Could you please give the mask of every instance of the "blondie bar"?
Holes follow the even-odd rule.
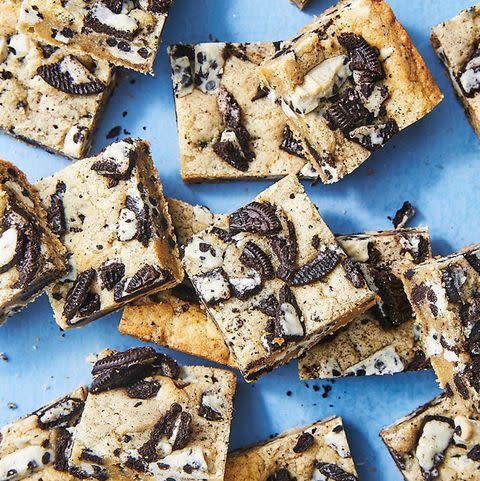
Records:
[[[88,390],[83,386],[69,395],[57,400],[27,416],[4,427],[0,431],[0,480],[29,481],[75,481],[76,478],[69,474],[68,453],[72,433],[82,414]]]
[[[37,194],[22,172],[8,162],[0,161],[0,324],[10,315],[19,310],[42,293],[47,285],[64,275],[67,269],[66,260],[66,251],[48,226],[46,213]]]
[[[386,2],[378,0],[342,0],[335,7],[328,9],[291,40],[282,44],[282,48],[260,66],[259,72],[272,97],[280,104],[295,134],[305,147],[305,155],[318,172],[322,181],[326,183],[336,182],[359,166],[376,150],[380,148],[399,131],[423,117],[439,103],[442,95],[407,33],[397,20]]]
[[[299,361],[300,377],[304,379],[340,377],[358,375],[381,375],[425,368],[427,363],[419,341],[419,334],[412,308],[403,287],[402,276],[409,269],[430,257],[430,246],[428,230],[424,228],[403,229],[337,237],[337,241],[350,258],[361,270],[370,288],[378,294],[379,300],[376,306],[308,351],[303,359]]]
[[[331,481],[357,481],[356,469],[353,461],[341,418],[333,417],[315,423],[307,427],[290,430],[264,443],[230,454],[227,461],[225,476],[225,481],[237,481],[241,480],[256,481]]]
[[[173,0],[140,0],[136,2],[121,0],[23,0],[18,29],[36,39],[52,45],[64,47],[68,52],[78,55],[88,54],[97,59],[145,73],[153,73],[153,64],[159,45],[162,32],[171,4]]]
[[[365,311],[375,303],[376,296],[367,286],[359,271],[349,260],[320,216],[317,209],[307,196],[295,175],[290,175],[258,195],[254,200],[205,231],[195,235],[186,247],[183,260],[185,270],[207,311],[219,328],[235,360],[245,378],[250,381],[300,355],[326,335],[338,329]]]
[[[468,9],[463,11],[453,18],[434,27],[431,34],[431,43],[440,60],[444,65],[453,85],[456,94],[463,106],[470,122],[476,133],[480,136],[480,51],[479,47],[480,37],[480,3]]]
[[[408,271],[405,276],[406,290],[415,309],[417,319],[421,325],[421,332],[424,351],[436,373],[441,387],[454,394],[466,404],[472,403],[480,410],[480,301],[478,294],[480,287],[480,243],[464,249],[447,257],[434,259]]]
[[[173,349],[209,359],[215,362],[235,367],[235,363],[228,349],[220,332],[213,321],[208,317],[187,277],[181,284],[172,289],[160,292],[154,295],[144,297],[125,306],[119,326],[120,333],[132,336]],[[221,216],[212,214],[206,207],[198,205],[191,205],[185,202],[173,199],[168,199],[168,206],[172,222],[181,251],[192,235],[202,231],[221,218]]]
[[[100,359],[92,368],[93,380],[82,418],[73,435],[70,462],[77,477],[84,478],[102,471],[110,479],[117,481],[148,481],[172,479],[179,481],[201,480],[222,481],[224,476],[236,380],[234,374],[228,371],[198,366],[180,367],[173,360],[149,347],[141,347],[122,352],[114,352]]]
[[[440,395],[425,405],[419,408],[409,415],[382,431],[381,436],[406,481],[434,480],[439,481],[478,481],[480,469],[480,418],[478,413],[473,410],[469,410],[462,404],[458,404],[455,400],[444,395]]]
[[[301,170],[306,163],[303,146],[294,136],[279,106],[267,99],[268,90],[260,88],[258,65],[281,48],[281,42],[264,43],[206,43],[194,45],[173,45],[169,49],[175,100],[180,149],[181,171],[183,180],[190,182],[237,179],[278,178]]]
[[[49,223],[67,248],[70,267],[69,273],[62,279],[51,286],[48,291],[51,304],[58,324],[64,329],[80,326],[122,306],[143,295],[172,287],[182,280],[183,274],[170,217],[157,171],[152,164],[148,142],[128,138],[109,146],[98,156],[82,160],[35,184],[46,207]]]
[[[64,48],[54,47],[42,41],[36,41],[17,31],[17,23],[21,0],[3,0],[0,12],[0,130],[26,142],[39,145],[49,150],[75,159],[84,157],[90,148],[95,130],[114,84],[115,77],[113,68],[105,61],[96,61],[86,54],[74,56],[67,53]]]

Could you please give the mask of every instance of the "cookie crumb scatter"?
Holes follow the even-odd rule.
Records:
[[[8,362],[9,360],[8,356],[3,352],[0,352],[0,361]]]
[[[323,398],[327,398],[332,390],[332,386],[330,385],[322,385],[324,392],[323,390],[322,396]]]
[[[114,127],[107,133],[106,138],[107,139],[113,139],[119,136],[121,132],[122,128],[120,125],[118,125]]]
[[[16,403],[10,402],[7,405],[8,409],[12,410],[16,410],[18,407],[18,405]]]
[[[292,396],[292,390],[291,392],[290,390],[286,392],[286,394],[289,398],[290,397]]]

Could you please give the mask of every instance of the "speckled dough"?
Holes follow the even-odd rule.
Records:
[[[236,365],[216,325],[207,315],[187,278],[176,288],[145,297],[127,305],[123,312],[119,327],[120,333],[132,336],[170,348],[208,359],[218,363],[235,367]],[[181,251],[191,236],[211,226],[220,216],[212,214],[205,206],[193,205],[173,199],[168,199],[168,206],[179,245]]]
[[[478,51],[480,36],[480,3],[468,9],[463,11],[455,17],[434,27],[431,36],[431,44],[439,58],[444,65],[453,85],[456,94],[464,106],[469,120],[476,133],[480,136],[480,76],[478,72]]]
[[[337,240],[346,253],[361,269],[370,288],[378,294],[381,300],[377,306],[308,351],[303,359],[299,360],[300,379],[327,378],[360,375],[382,375],[425,368],[427,364],[419,340],[419,332],[414,320],[412,309],[404,291],[401,279],[406,270],[430,257],[430,247],[428,231],[425,227],[414,229],[401,229],[346,236],[337,236]]]
[[[325,184],[336,182],[362,164],[374,150],[381,147],[392,135],[423,117],[437,105],[442,95],[407,33],[396,19],[388,4],[382,0],[342,0],[334,7],[326,11],[303,29],[298,36],[282,45],[282,50],[263,63],[259,71],[266,86],[272,90],[271,97],[281,104],[286,116],[290,119],[292,128],[306,146],[305,152]],[[354,34],[363,38],[366,43],[359,47],[360,38],[349,43],[358,43],[354,55],[340,44],[341,34]]]
[[[67,270],[65,257],[66,251],[47,225],[47,216],[35,189],[31,186],[22,172],[8,162],[0,161],[0,324],[10,315],[22,308],[41,294],[47,285],[61,277]]]
[[[185,249],[184,264],[187,273],[208,312],[221,331],[232,354],[246,379],[251,380],[299,355],[326,335],[340,328],[374,304],[376,296],[363,283],[356,288],[345,267],[346,256],[321,218],[316,208],[305,193],[296,176],[288,176],[257,196],[254,201],[205,231],[194,236]],[[272,229],[268,233],[261,229]]]
[[[58,324],[64,329],[76,327],[121,307],[127,302],[146,294],[173,287],[182,280],[183,274],[170,217],[156,170],[153,165],[148,143],[140,140],[125,139],[120,142],[110,145],[98,156],[75,163],[49,178],[40,181],[36,185],[53,226],[67,248],[71,270],[67,276],[49,288],[49,297]]]
[[[179,137],[182,179],[189,182],[242,179],[277,178],[299,171],[306,163],[301,145],[286,147],[286,137],[291,134],[281,108],[268,100],[265,92],[259,91],[260,81],[258,74],[258,65],[266,58],[274,54],[280,47],[280,42],[266,43],[208,43],[193,45],[174,45],[169,48],[175,97],[176,114]],[[239,155],[244,158],[241,166],[236,166],[234,161],[227,161],[215,151],[220,142],[228,138],[228,132],[235,137],[235,127],[226,123],[231,121],[223,116],[220,103],[222,92],[228,92],[240,108],[240,123],[250,137],[246,142],[253,155],[247,162],[248,153],[244,152]],[[243,147],[236,145],[240,152]]]
[[[303,428],[299,428],[288,431],[264,443],[230,454],[227,461],[227,466],[225,474],[225,481],[246,481],[284,480],[311,481],[334,480],[357,481],[355,468],[341,418],[337,417],[332,417]],[[327,475],[336,472],[337,477]]]
[[[198,366],[180,368],[180,375],[176,380],[158,374],[144,379],[148,382],[158,384],[158,392],[151,397],[136,398],[125,388],[117,388],[96,394],[89,394],[81,421],[75,431],[70,459],[71,463],[87,473],[102,471],[116,481],[159,481],[171,478],[181,481],[201,480],[223,481],[228,445],[235,387],[235,375],[228,371]],[[156,462],[148,462],[142,455],[142,448],[151,438],[160,420],[175,404],[180,405],[184,414],[191,416],[190,433],[186,445],[177,449],[171,439],[161,438],[156,446],[158,456]],[[214,421],[210,415],[206,417],[200,406],[210,405],[218,415]]]
[[[112,2],[105,0],[27,0],[23,2],[19,23],[20,31],[52,45],[64,46],[68,52],[81,55],[86,53],[98,59],[145,73],[153,73],[153,64],[159,45],[161,35],[172,0],[148,0]]]
[[[406,290],[415,309],[418,322],[421,326],[421,334],[425,355],[429,357],[441,387],[452,393],[462,402],[467,405],[473,404],[480,411],[480,355],[479,340],[480,318],[480,302],[478,298],[478,292],[480,288],[480,244],[475,244],[447,257],[434,259],[406,272],[405,280]]]
[[[477,412],[465,408],[464,404],[455,402],[455,399],[441,395],[381,432],[381,436],[406,481],[434,480],[439,481],[477,481],[480,470],[480,418]]]
[[[57,400],[33,413],[0,429],[0,479],[4,480],[27,481],[75,481],[76,478],[68,473],[67,450],[72,433],[78,421],[82,414],[87,394],[87,388],[83,387],[62,398]]]
[[[36,41],[17,31],[17,23],[20,4],[20,0],[3,0],[0,15],[0,129],[26,142],[40,145],[49,150],[75,159],[84,157],[90,148],[96,127],[114,84],[114,70],[106,61],[94,61],[89,55],[71,56],[62,48],[52,47],[40,41]],[[44,72],[58,67],[75,76],[68,86],[54,83]],[[92,82],[96,83],[95,91],[89,92],[73,89],[81,84],[85,85]]]

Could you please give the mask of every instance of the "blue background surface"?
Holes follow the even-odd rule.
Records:
[[[391,0],[391,6],[412,37],[445,95],[444,101],[427,117],[399,135],[355,172],[336,185],[307,187],[324,218],[335,232],[346,233],[389,228],[388,218],[407,198],[419,209],[415,222],[430,225],[434,254],[447,254],[464,245],[480,240],[478,216],[479,194],[478,164],[479,142],[467,122],[446,77],[429,44],[430,28],[469,6],[469,0]],[[133,135],[147,138],[152,143],[153,153],[168,195],[207,205],[217,211],[228,212],[244,204],[271,183],[266,182],[187,186],[182,183],[179,173],[177,138],[166,45],[178,42],[200,42],[216,39],[224,41],[268,41],[288,38],[334,1],[316,0],[302,13],[286,0],[176,0],[166,27],[164,39],[155,68],[156,78],[124,71],[99,129],[93,152],[97,152],[109,141],[104,137],[113,126],[120,125]],[[344,417],[361,481],[399,481],[401,477],[378,436],[380,429],[433,397],[438,391],[433,374],[429,372],[322,382],[299,382],[295,362],[291,362],[252,385],[239,381],[231,444],[235,448],[264,439],[273,433],[335,414]],[[8,354],[9,362],[0,362],[0,426],[89,380],[89,367],[85,361],[87,355],[107,347],[121,349],[140,344],[133,339],[122,337],[117,330],[119,313],[105,317],[80,330],[62,333],[54,322],[47,298],[43,296],[0,328],[0,351]],[[13,162],[26,172],[32,182],[67,166],[68,161],[0,134],[0,157]],[[174,353],[180,363],[202,363],[197,359]],[[15,411],[6,407],[11,401],[19,406]],[[333,387],[326,398],[324,385]]]

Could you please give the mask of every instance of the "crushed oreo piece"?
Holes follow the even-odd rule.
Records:
[[[331,272],[332,272],[341,260],[342,256],[336,248],[332,247],[326,247],[320,249],[315,259],[296,270],[290,280],[291,285],[298,286],[310,284],[323,279]]]
[[[147,264],[138,270],[127,283],[124,290],[128,293],[131,293],[139,291],[155,283],[158,279],[162,277],[161,272],[155,267],[151,265]]]
[[[467,261],[474,270],[478,273],[480,273],[480,251],[476,250],[478,251],[471,251],[467,253],[464,254],[464,256]]]
[[[416,213],[415,209],[409,201],[405,201],[402,206],[395,214],[394,218],[388,217],[391,220],[394,227],[396,229],[405,227],[410,220],[414,217]]]
[[[289,282],[294,274],[298,253],[298,247],[296,234],[294,225],[290,220],[287,221],[288,233],[288,238],[276,236],[271,239],[271,246],[274,253],[278,260],[280,265],[276,272],[276,276],[285,282]]]
[[[223,416],[219,409],[215,397],[218,396],[214,393],[207,393],[202,394],[200,406],[198,412],[199,415],[210,421],[219,421],[223,420]]]
[[[480,89],[480,48],[477,47],[465,63],[461,69],[457,79],[457,81],[467,98],[473,97]]]
[[[172,2],[172,0],[148,0],[148,2],[147,9],[152,12],[155,13],[163,15],[167,15],[171,6]]]
[[[305,159],[304,149],[301,141],[295,137],[288,125],[283,129],[283,139],[280,145],[280,149],[285,151],[290,154],[294,155],[300,158]]]
[[[64,234],[66,230],[66,223],[64,207],[63,202],[63,194],[66,190],[66,186],[64,182],[59,181],[57,184],[55,193],[50,196],[50,204],[46,210],[47,214],[47,218],[48,224],[53,232],[58,236],[60,236]]]
[[[63,310],[63,314],[67,321],[71,321],[75,316],[86,299],[88,295],[90,287],[95,278],[96,274],[95,269],[91,268],[79,274],[67,294]]]
[[[278,299],[272,294],[267,297],[261,300],[255,307],[257,309],[261,312],[270,317],[274,318],[276,315],[278,307]]]
[[[191,435],[192,425],[192,416],[188,413],[178,404],[174,403],[169,409],[155,425],[149,437],[148,441],[139,448],[138,452],[146,462],[153,462],[160,458],[157,450],[157,446],[162,440],[162,438],[166,437],[173,450],[183,449],[187,444]]]
[[[115,285],[119,283],[123,278],[125,274],[125,265],[120,262],[113,262],[106,264],[99,269],[99,274],[101,282],[102,288],[109,290],[114,289]]]
[[[264,280],[274,279],[274,270],[269,256],[253,241],[248,241],[245,246],[240,256],[239,260],[246,266],[254,269],[259,272],[260,276]]]
[[[326,480],[330,481],[358,481],[358,478],[354,475],[345,471],[344,469],[334,464],[322,462],[316,462],[316,468],[320,474],[326,477]]]
[[[77,313],[82,317],[86,317],[91,315],[99,310],[101,306],[100,297],[98,293],[93,293],[89,292],[83,303],[81,305]]]
[[[365,286],[365,280],[357,264],[353,262],[350,258],[346,257],[342,262],[342,266],[345,270],[346,276],[350,281],[355,288],[361,288]]]
[[[199,295],[203,302],[208,306],[212,306],[220,302],[228,300],[232,295],[230,282],[228,276],[222,268],[218,268],[204,274],[201,274],[193,277],[192,280]]]
[[[36,225],[30,223],[25,232],[25,241],[23,247],[23,253],[17,264],[18,276],[18,280],[15,286],[23,289],[33,281],[41,263],[41,235]]]
[[[46,430],[65,426],[70,422],[74,420],[82,413],[84,406],[84,400],[73,398],[69,396],[65,396],[65,397],[34,412],[38,419],[38,425],[41,429]]]
[[[84,19],[84,29],[89,29],[95,32],[126,40],[133,40],[140,29],[138,21],[132,16],[122,15],[121,21],[117,20],[118,13],[114,12],[107,6],[102,3],[97,2],[91,7]]]
[[[104,92],[106,88],[105,84],[90,73],[90,71],[78,60],[74,57],[69,55],[63,58],[57,63],[41,65],[37,70],[37,74],[47,83],[54,88],[68,94],[77,95],[95,95]]]
[[[304,452],[310,448],[311,447],[312,447],[315,441],[314,437],[311,433],[305,432],[299,436],[295,445],[292,450],[296,453],[300,453]]]
[[[369,111],[365,108],[357,91],[353,89],[347,89],[341,97],[333,103],[326,111],[324,116],[328,123],[329,127],[333,130],[339,129],[345,134],[347,134],[360,123],[364,123],[371,115]]]
[[[465,283],[466,279],[466,273],[463,268],[459,265],[449,265],[441,269],[441,273],[442,283],[445,289],[446,295],[450,302],[455,303],[461,303],[462,301],[461,287]]]
[[[163,376],[168,377],[175,380],[179,378],[180,372],[180,368],[176,361],[170,357],[165,354],[161,353],[157,353],[156,357],[152,365],[156,373]]]
[[[380,124],[362,125],[350,131],[348,135],[350,139],[357,142],[370,151],[375,151],[382,147],[393,137],[400,131],[398,125],[394,119],[388,119],[385,123]]]
[[[266,480],[267,481],[296,481],[296,477],[295,479],[286,468],[281,468],[274,471],[271,475],[270,474]]]
[[[141,399],[149,399],[156,396],[161,387],[157,381],[140,380],[127,388],[127,394],[130,398]]]
[[[280,231],[282,227],[280,220],[276,214],[275,209],[269,202],[260,202],[254,201],[233,213],[229,219],[230,232],[247,232],[265,235],[273,235]]]
[[[268,96],[269,92],[268,88],[259,85],[257,89],[256,94],[251,99],[252,102],[259,100]]]
[[[480,461],[480,444],[475,444],[477,445],[473,446],[467,454],[467,457],[472,460],[475,461]]]
[[[70,449],[72,441],[72,433],[68,429],[64,428],[60,428],[57,432],[57,438],[55,448],[55,458],[53,466],[57,471],[64,472],[69,472],[69,466],[68,453]]]

